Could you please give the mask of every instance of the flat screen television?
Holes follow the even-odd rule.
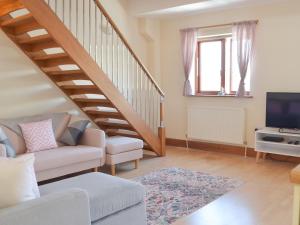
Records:
[[[267,92],[266,111],[266,126],[269,127],[281,128],[294,129],[300,129],[300,93],[293,93],[273,92]]]

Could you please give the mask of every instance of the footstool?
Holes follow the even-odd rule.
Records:
[[[91,224],[96,225],[146,225],[147,222],[144,196],[145,198],[145,192],[144,188],[141,184],[102,173],[94,172],[48,184],[39,187],[41,196],[44,196],[58,192],[65,192],[69,190],[76,189],[84,190],[87,194],[89,201]]]
[[[134,161],[135,163],[135,168],[137,169],[139,164],[139,160],[143,157],[143,141],[139,139],[135,138],[126,137],[120,136],[111,136],[113,137],[108,137],[106,140],[106,165],[107,165],[111,166],[111,174],[114,176],[116,172],[115,172],[117,164],[127,162]]]

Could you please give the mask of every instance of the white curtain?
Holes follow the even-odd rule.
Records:
[[[250,61],[253,55],[254,44],[256,27],[257,23],[256,21],[245,21],[247,22],[243,22],[235,23],[233,27],[233,43],[236,43],[237,51],[237,59],[241,78],[239,86],[237,93],[237,96],[241,97],[245,95],[245,80],[247,73]]]
[[[188,96],[193,94],[193,93],[190,80],[191,71],[193,63],[194,63],[195,55],[197,40],[197,29],[184,29],[186,30],[181,30],[181,37],[182,53],[184,69],[185,80],[183,94],[184,96]]]

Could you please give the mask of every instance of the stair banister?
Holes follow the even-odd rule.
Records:
[[[166,154],[166,148],[165,150],[166,143],[165,141],[166,137],[166,133],[164,123],[164,97],[161,97],[160,104],[160,125],[158,129],[158,133],[161,143],[162,148],[161,149],[162,156],[165,156]]]
[[[133,56],[136,61],[141,67],[142,69],[154,85],[157,91],[159,92],[160,96],[160,110],[159,108],[160,115],[159,128],[158,126],[159,132],[159,134],[161,139],[165,139],[165,130],[163,122],[164,121],[163,116],[163,104],[165,95],[164,93],[151,75],[150,73],[133,50],[126,39],[123,35],[118,27],[102,5],[99,0],[94,0],[95,3],[99,9],[103,14],[107,20],[111,25],[130,52]],[[165,146],[165,141],[161,143]],[[164,135],[160,134],[163,133]]]
[[[124,36],[123,35],[118,27],[114,22],[110,16],[102,5],[99,0],[94,0],[94,1],[99,9],[103,14],[112,26],[119,36],[136,60],[142,68],[143,70],[146,74],[151,80],[155,85],[155,87],[158,91],[163,98],[165,95],[164,93],[151,75],[151,74],[144,65],[139,58],[135,53]]]
[[[67,1],[45,0],[48,4],[73,34],[81,43],[119,90],[132,106],[140,115],[152,130],[157,134],[157,129],[160,125],[159,116],[160,111],[159,109],[160,99],[164,94],[149,72],[134,52],[123,35],[98,0],[90,0],[86,1],[82,0]],[[68,12],[72,10],[72,14]],[[60,6],[62,9],[58,10]]]
[[[69,29],[73,34],[82,44],[90,55],[94,59],[136,111],[146,123],[160,139],[165,138],[165,128],[163,127],[162,102],[164,98],[164,94],[147,69],[133,50],[126,39],[112,19],[101,4],[99,0],[90,0],[86,1],[82,0],[66,1],[62,1],[62,16],[57,7],[58,0],[45,0],[56,14],[60,17],[62,21]],[[74,24],[72,24],[72,18],[76,20],[74,32]],[[82,28],[82,38],[79,34]],[[161,144],[165,144],[164,140],[161,140]],[[166,147],[161,146],[163,150]],[[75,7],[75,13],[73,12]],[[72,13],[68,13],[72,10]],[[80,27],[81,23],[83,27]]]

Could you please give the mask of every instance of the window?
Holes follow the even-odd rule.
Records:
[[[232,42],[232,38],[230,33],[225,35],[218,35],[211,37],[199,37],[196,54],[195,81],[195,86],[196,94],[207,95],[235,95],[238,89],[240,81],[240,76],[235,45]],[[246,94],[249,95],[250,93],[250,67],[249,65],[248,73],[246,77],[245,84]]]

